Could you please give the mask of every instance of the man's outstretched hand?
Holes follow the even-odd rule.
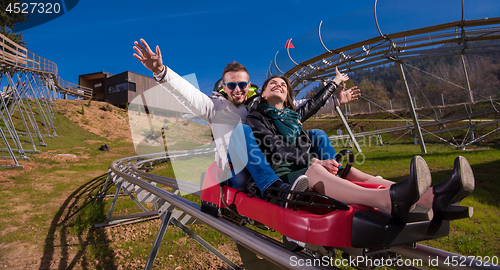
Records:
[[[159,46],[156,46],[156,54],[152,51],[147,43],[144,39],[140,39],[140,43],[136,41],[134,42],[135,46],[133,47],[137,54],[135,53],[133,54],[135,58],[137,58],[144,66],[155,74],[160,74],[165,68],[162,61],[161,52]]]

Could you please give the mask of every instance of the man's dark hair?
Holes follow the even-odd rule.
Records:
[[[228,63],[226,67],[225,67],[223,71],[222,78],[224,78],[224,75],[228,72],[236,72],[243,71],[248,74],[248,72],[244,65],[241,64],[235,61],[231,63]]]

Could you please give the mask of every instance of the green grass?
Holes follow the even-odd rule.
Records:
[[[381,175],[388,180],[399,181],[408,176],[410,160],[416,155],[422,155],[430,167],[434,185],[444,180],[451,174],[455,157],[459,155],[466,157],[472,166],[475,175],[476,185],[475,190],[470,196],[463,200],[462,205],[468,205],[474,207],[474,216],[470,219],[465,219],[451,222],[450,236],[438,240],[426,241],[423,244],[468,256],[496,256],[500,255],[500,209],[500,184],[497,180],[500,173],[500,149],[496,146],[487,147],[483,146],[470,147],[468,151],[459,151],[449,148],[426,154],[421,154],[419,146],[411,144],[397,144],[395,145],[374,147],[369,151],[356,154],[365,156],[364,163],[358,163],[353,166],[368,173]],[[428,144],[428,149],[438,148],[440,145]]]
[[[491,239],[500,239],[499,213],[500,186],[492,180],[500,171],[500,150],[495,149],[465,152],[448,149],[429,154],[421,154],[418,146],[407,144],[396,145],[374,148],[369,152],[361,154],[365,157],[363,164],[355,164],[355,166],[371,174],[379,174],[390,180],[398,181],[407,177],[409,164],[412,157],[416,155],[423,155],[431,168],[434,184],[444,180],[451,172],[454,159],[457,155],[463,155],[470,161],[475,171],[476,183],[476,191],[468,198],[462,204],[473,206],[476,211],[472,219],[453,221],[450,236],[441,239],[429,241],[423,243],[430,246],[465,255],[498,256],[500,248],[500,241],[491,241]],[[213,243],[220,244],[221,242],[214,239]],[[271,232],[269,235],[280,238]],[[216,239],[221,238],[217,235]]]
[[[59,137],[45,138],[48,147],[41,147],[41,154],[30,154],[31,162],[41,165],[28,170],[21,170],[18,175],[7,178],[8,183],[0,188],[0,231],[10,230],[0,240],[0,244],[34,246],[39,252],[36,256],[43,259],[35,268],[49,267],[49,259],[58,258],[56,264],[59,269],[76,265],[80,268],[115,269],[120,265],[127,269],[143,268],[159,226],[158,220],[108,229],[95,229],[93,225],[104,221],[111,205],[112,199],[96,200],[92,198],[103,185],[109,165],[113,160],[136,154],[131,143],[120,140],[112,141],[84,130],[68,119],[56,113],[55,124]],[[356,153],[356,167],[371,174],[377,174],[394,181],[399,181],[407,177],[410,160],[416,155],[422,155],[431,168],[434,184],[446,179],[450,173],[456,156],[461,155],[467,158],[471,164],[476,177],[476,189],[462,204],[474,206],[475,212],[472,218],[451,222],[450,236],[422,243],[429,246],[468,256],[500,256],[500,184],[497,180],[500,173],[500,146],[493,141],[469,147],[467,151],[459,151],[438,143],[427,143],[428,154],[422,154],[419,147],[407,138],[392,145],[375,146],[373,141],[362,146],[363,153]],[[193,258],[185,257],[186,254],[206,254],[207,252],[177,228],[169,225],[154,268],[174,269],[178,266],[188,269],[193,266]],[[180,159],[174,162],[174,170],[170,162],[155,164],[155,168],[150,173],[171,177],[188,178],[199,184],[200,176],[213,160],[213,154],[204,158]],[[232,241],[205,225],[191,225],[190,228],[214,246],[230,245]],[[128,197],[119,197],[113,216],[137,213],[141,211]],[[331,135],[336,132],[338,121],[321,120],[311,121]],[[91,157],[74,161],[56,161],[50,157],[62,153]],[[355,127],[376,128],[373,123],[384,123],[388,121],[369,120],[370,124],[357,120]],[[112,157],[97,149],[103,143],[110,145]],[[281,237],[277,232],[257,230],[262,233],[281,241]],[[189,200],[199,203],[199,197],[186,195]],[[176,146],[191,148],[197,145],[192,144]],[[6,261],[5,255],[0,254],[0,263]],[[384,143],[393,138],[384,134]],[[114,194],[116,188],[112,187],[107,194]],[[154,209],[153,204],[146,204],[147,209]],[[334,146],[338,150],[343,149],[341,144]],[[1,168],[0,173],[10,171]]]
[[[112,142],[108,139],[86,131],[56,111],[54,120],[58,137],[43,137],[47,147],[37,147],[42,153],[28,153],[30,161],[18,161],[29,166],[22,170],[18,169],[16,175],[8,177],[6,182],[0,183],[0,230],[10,232],[0,239],[0,245],[15,247],[24,246],[34,251],[35,257],[42,260],[37,266],[32,265],[27,267],[47,267],[54,256],[58,256],[63,252],[62,261],[56,262],[62,267],[67,263],[69,267],[68,257],[64,255],[70,253],[74,246],[80,246],[76,253],[79,265],[94,266],[94,260],[105,261],[105,257],[112,257],[105,232],[93,229],[93,225],[104,220],[105,203],[90,199],[91,186],[95,189],[97,181],[102,186],[103,179],[90,176],[105,174],[111,162],[119,157],[133,155],[133,146],[123,141]],[[53,158],[58,154],[74,154],[78,156],[88,156],[87,159],[61,161]],[[105,143],[110,144],[117,157],[103,157],[104,152],[98,150],[99,146]],[[18,268],[23,266],[9,264],[7,249],[0,253],[0,261],[5,267]],[[24,128],[19,124],[20,118],[16,113],[13,117],[17,127]],[[13,170],[1,168],[0,173],[9,173]],[[41,117],[35,115],[40,127]],[[27,143],[27,137],[21,140]],[[41,128],[43,134],[46,129]]]
[[[398,111],[393,114],[386,112],[375,112],[371,114],[362,114],[349,116],[347,121],[352,131],[355,133],[365,132],[407,125],[406,120],[412,122],[412,117],[407,111]],[[310,129],[317,128],[322,129],[329,135],[337,135],[337,130],[341,129],[344,135],[348,133],[341,121],[336,117],[332,118],[332,114],[324,114],[322,118],[312,118],[304,123],[304,129]],[[441,137],[456,144],[460,144],[464,138],[470,142],[470,134],[467,129],[462,129],[438,134]],[[397,143],[412,143],[414,139],[409,134],[403,135],[404,131],[393,133],[388,133],[382,134],[383,140],[385,144],[395,141]],[[457,127],[469,126],[468,119],[463,121],[451,123],[440,126],[425,127],[423,131],[424,133],[442,130],[448,130]],[[467,115],[464,104],[446,106],[444,118]],[[417,111],[420,121],[425,122],[435,118],[435,112],[430,108],[422,108]],[[472,105],[472,112],[478,112],[492,109],[491,101],[483,101]],[[474,128],[475,135],[475,139],[497,128],[499,124]],[[477,119],[472,119],[471,124],[479,124],[481,120],[493,120],[499,118],[499,114],[495,112],[490,114],[481,116]],[[500,133],[496,133],[484,138],[488,142],[492,142],[498,144],[500,141]],[[439,139],[433,136],[424,136],[425,142],[433,142],[440,143]]]
[[[451,147],[443,148],[441,144],[428,143],[427,148],[431,151],[435,149],[440,150],[426,154],[422,154],[418,145],[410,144],[398,144],[374,147],[361,153],[354,152],[356,156],[356,162],[354,166],[370,174],[380,175],[389,180],[400,181],[408,176],[410,160],[416,155],[422,155],[432,171],[433,185],[446,179],[451,173],[455,157],[460,155],[466,157],[472,166],[476,181],[476,189],[470,196],[463,201],[462,205],[468,205],[474,207],[475,211],[473,218],[455,221],[451,222],[450,236],[441,239],[422,242],[426,245],[469,256],[498,256],[500,248],[500,209],[500,184],[495,180],[500,173],[500,148],[495,145],[486,146],[484,145],[468,147],[468,151],[458,151]],[[270,236],[280,240],[279,234],[273,233],[265,233]],[[152,172],[161,175],[166,169]]]

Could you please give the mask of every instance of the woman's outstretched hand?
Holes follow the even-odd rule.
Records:
[[[352,87],[347,90],[343,91],[338,91],[337,96],[337,98],[340,104],[344,104],[354,100],[357,100],[359,96],[361,96],[360,90],[359,90],[357,86]]]
[[[135,46],[133,47],[137,54],[135,53],[133,54],[135,58],[137,58],[144,66],[155,74],[160,74],[165,68],[162,61],[161,52],[159,46],[156,46],[156,54],[152,51],[147,43],[144,39],[140,39],[141,43],[134,41]]]
[[[338,69],[338,65],[335,69],[336,76],[335,77],[333,80],[337,85],[340,85],[340,83],[344,82],[348,80],[350,80],[349,79],[348,75],[345,74],[340,72]]]

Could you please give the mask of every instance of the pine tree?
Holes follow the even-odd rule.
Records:
[[[5,11],[10,4],[19,3],[19,0],[0,0],[0,33],[23,47],[27,43],[23,40],[23,36],[22,32],[14,33],[16,23],[23,22],[28,20],[29,14],[20,12],[18,13]],[[20,1],[22,6],[23,1]]]

